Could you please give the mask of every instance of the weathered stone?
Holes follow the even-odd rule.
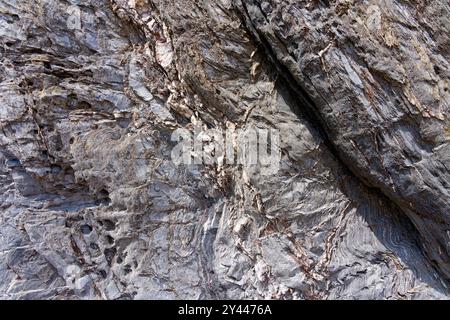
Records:
[[[0,1],[0,210],[0,299],[447,299],[449,295],[449,151],[450,127],[448,117],[449,6],[445,1],[375,1],[123,0],[56,1],[52,0]],[[223,163],[212,165],[177,165],[171,160],[173,130],[182,128],[191,132],[198,126],[219,129],[277,129],[281,134],[281,161],[278,173],[265,175],[262,167],[251,168]],[[234,147],[246,144],[239,136]]]

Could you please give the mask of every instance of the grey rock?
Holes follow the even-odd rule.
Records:
[[[450,246],[448,232],[450,225],[449,163],[444,155],[450,153],[448,129],[449,95],[448,90],[449,70],[448,49],[449,7],[446,1],[432,1],[426,4],[419,1],[412,1],[405,4],[400,1],[381,2],[377,1],[338,1],[334,2],[322,1],[310,5],[301,1],[265,1],[264,9],[259,1],[243,1],[240,5],[255,36],[270,52],[275,64],[282,68],[294,82],[293,86],[305,99],[318,124],[336,149],[337,155],[353,172],[369,186],[378,189],[396,204],[412,221],[422,237],[421,242],[429,256],[447,279],[450,274],[449,264]],[[440,16],[440,20],[430,19],[429,14]]]
[[[0,0],[0,211],[0,299],[449,299],[449,188],[448,53],[448,5],[443,1],[387,1],[383,7],[376,1],[133,0],[101,0],[75,1],[35,0],[25,2]],[[171,160],[173,130],[183,128],[193,133],[194,127],[275,129],[280,132],[281,164],[277,174],[265,175],[260,167],[251,169],[235,165],[177,165]],[[246,143],[238,136],[236,146]]]

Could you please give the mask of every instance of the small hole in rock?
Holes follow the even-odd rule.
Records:
[[[66,169],[65,167],[65,171],[64,169],[66,175],[72,175],[72,176],[74,175],[74,171],[72,167],[67,167]]]
[[[104,270],[99,270],[99,272],[103,279],[104,277],[104,280],[107,276],[107,272]]]
[[[116,253],[116,249],[114,248],[108,248],[104,250],[104,254],[107,261],[110,266]]]
[[[92,105],[89,103],[85,101],[80,101],[77,106],[77,108],[82,109],[88,109],[92,108]]]
[[[84,226],[83,224],[80,228],[82,234],[86,235],[91,233],[93,229],[92,228],[92,227],[86,224]]]
[[[56,151],[62,151],[63,149],[63,143],[61,138],[58,134],[57,136],[53,138],[54,143]]]
[[[440,75],[441,73],[441,69],[437,66],[435,65],[433,68],[436,74],[436,75]]]
[[[78,98],[76,94],[72,93],[67,96],[66,105],[69,108],[76,108],[77,104],[78,106],[77,100]]]
[[[21,165],[21,163],[19,159],[11,159],[6,161],[6,166],[10,168],[12,168],[17,167]]]
[[[102,221],[103,223],[103,225],[107,231],[111,231],[115,229],[115,227],[116,227],[114,222],[110,220],[106,219]]]
[[[94,250],[98,250],[99,248],[99,246],[95,243],[90,243],[90,248]]]
[[[109,192],[107,190],[103,189],[99,191],[98,196],[98,203],[102,205],[109,205],[111,201],[109,197]]]
[[[109,235],[105,235],[107,236],[105,238],[109,245],[110,244],[114,244],[114,238]]]
[[[131,273],[132,271],[131,266],[129,265],[125,265],[124,268],[124,273],[127,274]]]

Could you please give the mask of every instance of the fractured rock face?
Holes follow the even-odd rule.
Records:
[[[430,258],[436,263],[447,278],[450,274],[450,252],[448,231],[450,227],[449,160],[450,150],[449,137],[447,133],[450,96],[448,92],[449,68],[449,7],[446,1],[431,1],[428,5],[419,0],[406,3],[399,1],[366,1],[358,2],[350,1],[324,2],[308,5],[301,1],[287,1],[283,3],[275,1],[243,1],[242,8],[255,33],[273,54],[273,59],[288,73],[311,100],[311,106],[325,132],[348,167],[369,185],[379,189],[401,208],[411,219],[422,236],[422,243]],[[429,19],[428,14],[438,15],[442,20]]]
[[[281,1],[107,0],[71,1],[37,0],[24,2],[9,0],[0,2],[1,63],[0,68],[0,204],[0,299],[312,299],[448,299],[449,228],[448,223],[448,76],[448,6],[441,0],[427,4],[390,1],[385,7],[373,1]],[[277,173],[264,174],[262,168],[223,163],[182,165],[172,162],[173,132],[179,128],[194,133],[197,127],[225,130],[265,129],[280,132],[281,159]],[[236,136],[232,146],[245,145],[244,137]]]

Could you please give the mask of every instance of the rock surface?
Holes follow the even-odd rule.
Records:
[[[450,195],[449,44],[450,8],[447,1],[260,0],[29,0],[0,0],[0,207],[0,299],[449,299],[450,270]],[[237,165],[177,165],[171,160],[173,131],[181,128],[191,131],[196,127],[224,129],[276,129],[280,134],[281,161],[278,173],[269,175]]]

